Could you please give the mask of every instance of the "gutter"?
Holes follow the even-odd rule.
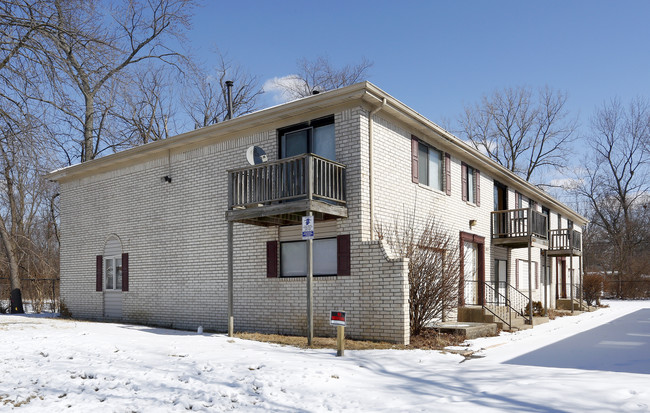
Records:
[[[383,97],[381,105],[370,111],[368,121],[368,131],[369,141],[368,145],[369,157],[369,195],[370,217],[370,240],[374,241],[374,189],[373,156],[373,116],[385,107],[387,103],[387,99]]]

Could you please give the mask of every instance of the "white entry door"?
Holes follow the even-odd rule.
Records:
[[[477,254],[477,243],[465,242],[464,245],[464,276],[465,284],[464,299],[466,305],[474,305],[478,304],[478,289]]]
[[[507,281],[507,261],[497,259],[495,263],[497,278],[496,276],[496,281],[495,290],[497,291],[497,295],[496,300],[498,304],[505,304],[506,297]]]

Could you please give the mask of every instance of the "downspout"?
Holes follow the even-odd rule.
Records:
[[[381,105],[372,110],[369,114],[368,132],[369,136],[369,196],[370,218],[370,241],[374,240],[374,201],[373,156],[373,116],[383,108],[387,103],[387,99],[383,97]]]

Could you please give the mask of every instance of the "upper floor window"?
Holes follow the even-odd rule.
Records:
[[[480,206],[480,171],[464,163],[461,164],[462,182],[462,190],[463,200]]]
[[[547,220],[550,219],[550,209],[544,206],[542,206],[542,214],[544,214],[547,218]],[[550,225],[550,222],[549,223]]]
[[[508,210],[508,195],[507,197],[508,191],[507,186],[504,185],[497,181],[494,181],[494,211]]]
[[[334,116],[327,117],[318,119],[281,129],[277,132],[280,139],[280,158],[286,158],[307,153],[313,153],[331,160],[336,160],[335,131]]]
[[[421,183],[442,191],[443,189],[443,156],[442,152],[432,147],[421,142],[419,142],[418,155],[418,170],[419,183]]]

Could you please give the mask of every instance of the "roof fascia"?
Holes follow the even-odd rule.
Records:
[[[194,147],[225,141],[239,136],[246,131],[267,127],[271,124],[298,117],[305,114],[351,103],[360,100],[364,93],[367,81],[346,87],[326,92],[268,108],[213,125],[184,133],[162,140],[142,145],[82,163],[55,170],[45,175],[45,179],[62,182],[128,166],[159,156],[166,156],[168,152],[181,148]]]
[[[381,105],[384,98],[387,102],[382,111],[388,113],[427,137],[434,135],[441,140],[435,144],[441,149],[452,152],[459,157],[474,164],[479,168],[487,172],[494,178],[503,181],[526,196],[543,200],[543,204],[553,209],[561,211],[564,216],[568,216],[579,225],[584,225],[588,222],[586,218],[527,181],[503,167],[476,149],[385,92],[369,82],[363,100],[375,107]]]

